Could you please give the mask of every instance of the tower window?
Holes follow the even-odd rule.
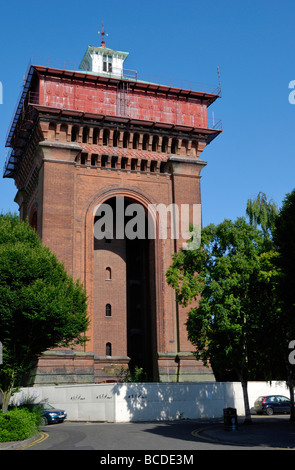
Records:
[[[86,165],[87,161],[87,154],[83,153],[81,155],[81,163],[82,165]]]
[[[112,279],[111,274],[111,269],[112,268],[108,267],[106,269],[106,280],[110,280]]]
[[[109,56],[105,55],[103,57],[103,72],[107,72],[111,73],[112,71],[112,56],[108,55]]]
[[[146,133],[143,138],[142,149],[144,150],[148,150],[149,141],[149,137]]]
[[[156,172],[157,168],[157,161],[151,161],[150,170],[152,172]]]
[[[178,139],[174,138],[172,140],[171,152],[172,154],[176,154],[178,151]]]
[[[162,140],[162,152],[166,152],[165,153],[168,151],[168,137],[166,136],[164,136]]]
[[[106,356],[111,356],[112,354],[112,347],[111,343],[107,342],[109,343],[106,343]]]
[[[131,170],[136,170],[137,168],[137,166],[138,160],[134,158],[132,158],[131,161]]]
[[[112,315],[111,306],[110,304],[106,304],[105,312],[105,316],[107,317],[111,317]]]
[[[99,129],[95,128],[93,132],[93,144],[97,144],[98,142],[99,133]]]
[[[77,142],[78,139],[79,129],[77,126],[73,126],[71,132],[71,141],[73,142]]]
[[[114,156],[112,156],[111,159],[111,168],[116,168],[117,166],[118,157]]]
[[[152,145],[152,151],[156,151],[155,152],[158,150],[158,146],[159,138],[158,136],[154,136],[153,138]]]
[[[82,142],[84,143],[88,143],[89,133],[89,129],[88,127],[84,127],[83,129]]]
[[[133,149],[138,149],[139,147],[139,134],[137,133],[135,133],[133,137]]]
[[[108,162],[108,156],[106,155],[102,155],[101,160],[101,167],[106,167]]]
[[[96,154],[92,154],[91,157],[91,165],[94,166],[96,165],[97,159],[98,156]]]
[[[128,132],[125,132],[123,136],[123,148],[128,148],[129,144],[129,142],[130,136]]]
[[[147,160],[141,160],[141,171],[147,171]]]
[[[126,157],[122,157],[121,162],[121,169],[126,169],[127,167],[128,159]]]
[[[108,129],[104,129],[103,136],[103,145],[106,146],[109,144],[109,135],[110,133]]]

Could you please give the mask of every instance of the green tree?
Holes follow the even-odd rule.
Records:
[[[245,422],[251,422],[247,387],[248,381],[257,378],[258,373],[263,377],[271,375],[271,348],[268,335],[269,325],[276,316],[276,307],[273,301],[275,293],[274,284],[277,278],[277,272],[273,267],[273,260],[277,255],[270,247],[269,238],[253,224],[247,223],[244,218],[239,218],[235,221],[226,220],[217,226],[210,225],[202,230],[200,249],[182,251],[174,255],[173,262],[167,273],[167,281],[175,290],[178,303],[185,307],[195,301],[199,301],[188,313],[187,327],[189,339],[196,348],[195,356],[206,365],[210,364],[217,380],[227,380],[233,376],[241,382],[244,397],[245,411]]]
[[[249,223],[255,227],[260,226],[265,236],[272,239],[275,226],[276,220],[278,213],[278,209],[274,201],[269,200],[264,192],[259,192],[256,198],[247,200],[246,213],[249,219]]]
[[[278,345],[282,359],[282,363],[286,374],[286,379],[290,390],[291,406],[291,420],[295,422],[294,397],[295,375],[295,365],[294,361],[289,359],[290,351],[287,347],[295,341],[295,272],[294,268],[295,264],[295,189],[292,192],[286,195],[275,223],[274,236],[274,241],[279,255],[277,261],[277,265],[281,272],[279,286],[278,290],[282,306],[279,317],[278,331],[280,336]]]
[[[0,390],[3,395],[3,411],[6,411],[13,389],[20,384],[25,374],[35,365],[38,358],[44,351],[57,347],[73,347],[84,344],[87,339],[85,335],[88,325],[86,292],[80,283],[73,280],[67,273],[63,265],[49,249],[43,246],[35,231],[31,228],[27,222],[20,221],[16,215],[0,215],[0,340],[3,346],[3,363],[0,367]]]

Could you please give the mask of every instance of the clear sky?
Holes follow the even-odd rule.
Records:
[[[100,45],[101,38],[98,34],[103,21],[107,33],[106,44],[110,48],[130,52],[125,67],[148,75],[218,85],[217,66],[220,72],[222,97],[209,108],[209,116],[223,121],[223,133],[206,148],[200,158],[209,162],[202,173],[203,224],[218,223],[227,218],[233,219],[244,214],[247,200],[262,191],[280,207],[286,194],[295,188],[294,130],[295,108],[289,101],[289,82],[295,79],[294,54],[294,0],[201,1],[197,0],[131,0],[127,2],[118,0],[53,0],[46,2],[32,0],[25,2],[12,0],[1,3],[0,56],[0,80],[3,91],[3,101],[0,105],[0,131],[1,167],[4,167],[6,137],[31,56],[47,57],[63,61],[80,63],[88,45]],[[16,190],[13,180],[3,178],[0,174],[0,211],[17,211],[18,207],[14,201]]]

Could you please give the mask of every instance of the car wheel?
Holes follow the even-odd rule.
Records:
[[[274,411],[272,407],[267,407],[266,412],[266,414],[270,416],[271,415],[273,415]]]
[[[46,417],[44,416],[42,416],[41,421],[41,425],[47,425],[48,423],[48,421]]]

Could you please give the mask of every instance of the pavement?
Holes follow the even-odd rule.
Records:
[[[244,418],[238,418],[238,422],[236,428],[230,430],[226,430],[223,421],[208,426],[202,429],[195,434],[196,437],[200,437],[227,445],[237,446],[254,447],[258,449],[264,448],[284,450],[289,449],[295,450],[295,422],[291,422],[288,415],[264,416],[253,415],[251,424],[245,424]]]
[[[193,434],[198,440],[201,439],[208,442],[240,447],[242,446],[261,449],[295,450],[295,422],[291,422],[288,415],[266,416],[257,416],[253,415],[251,424],[244,424],[244,417],[238,417],[237,425],[234,429],[226,430],[223,421],[212,420],[212,423],[204,424],[194,431]],[[42,440],[42,432],[39,434],[25,441],[21,441],[2,443],[0,441],[0,450],[16,450],[28,448]]]

